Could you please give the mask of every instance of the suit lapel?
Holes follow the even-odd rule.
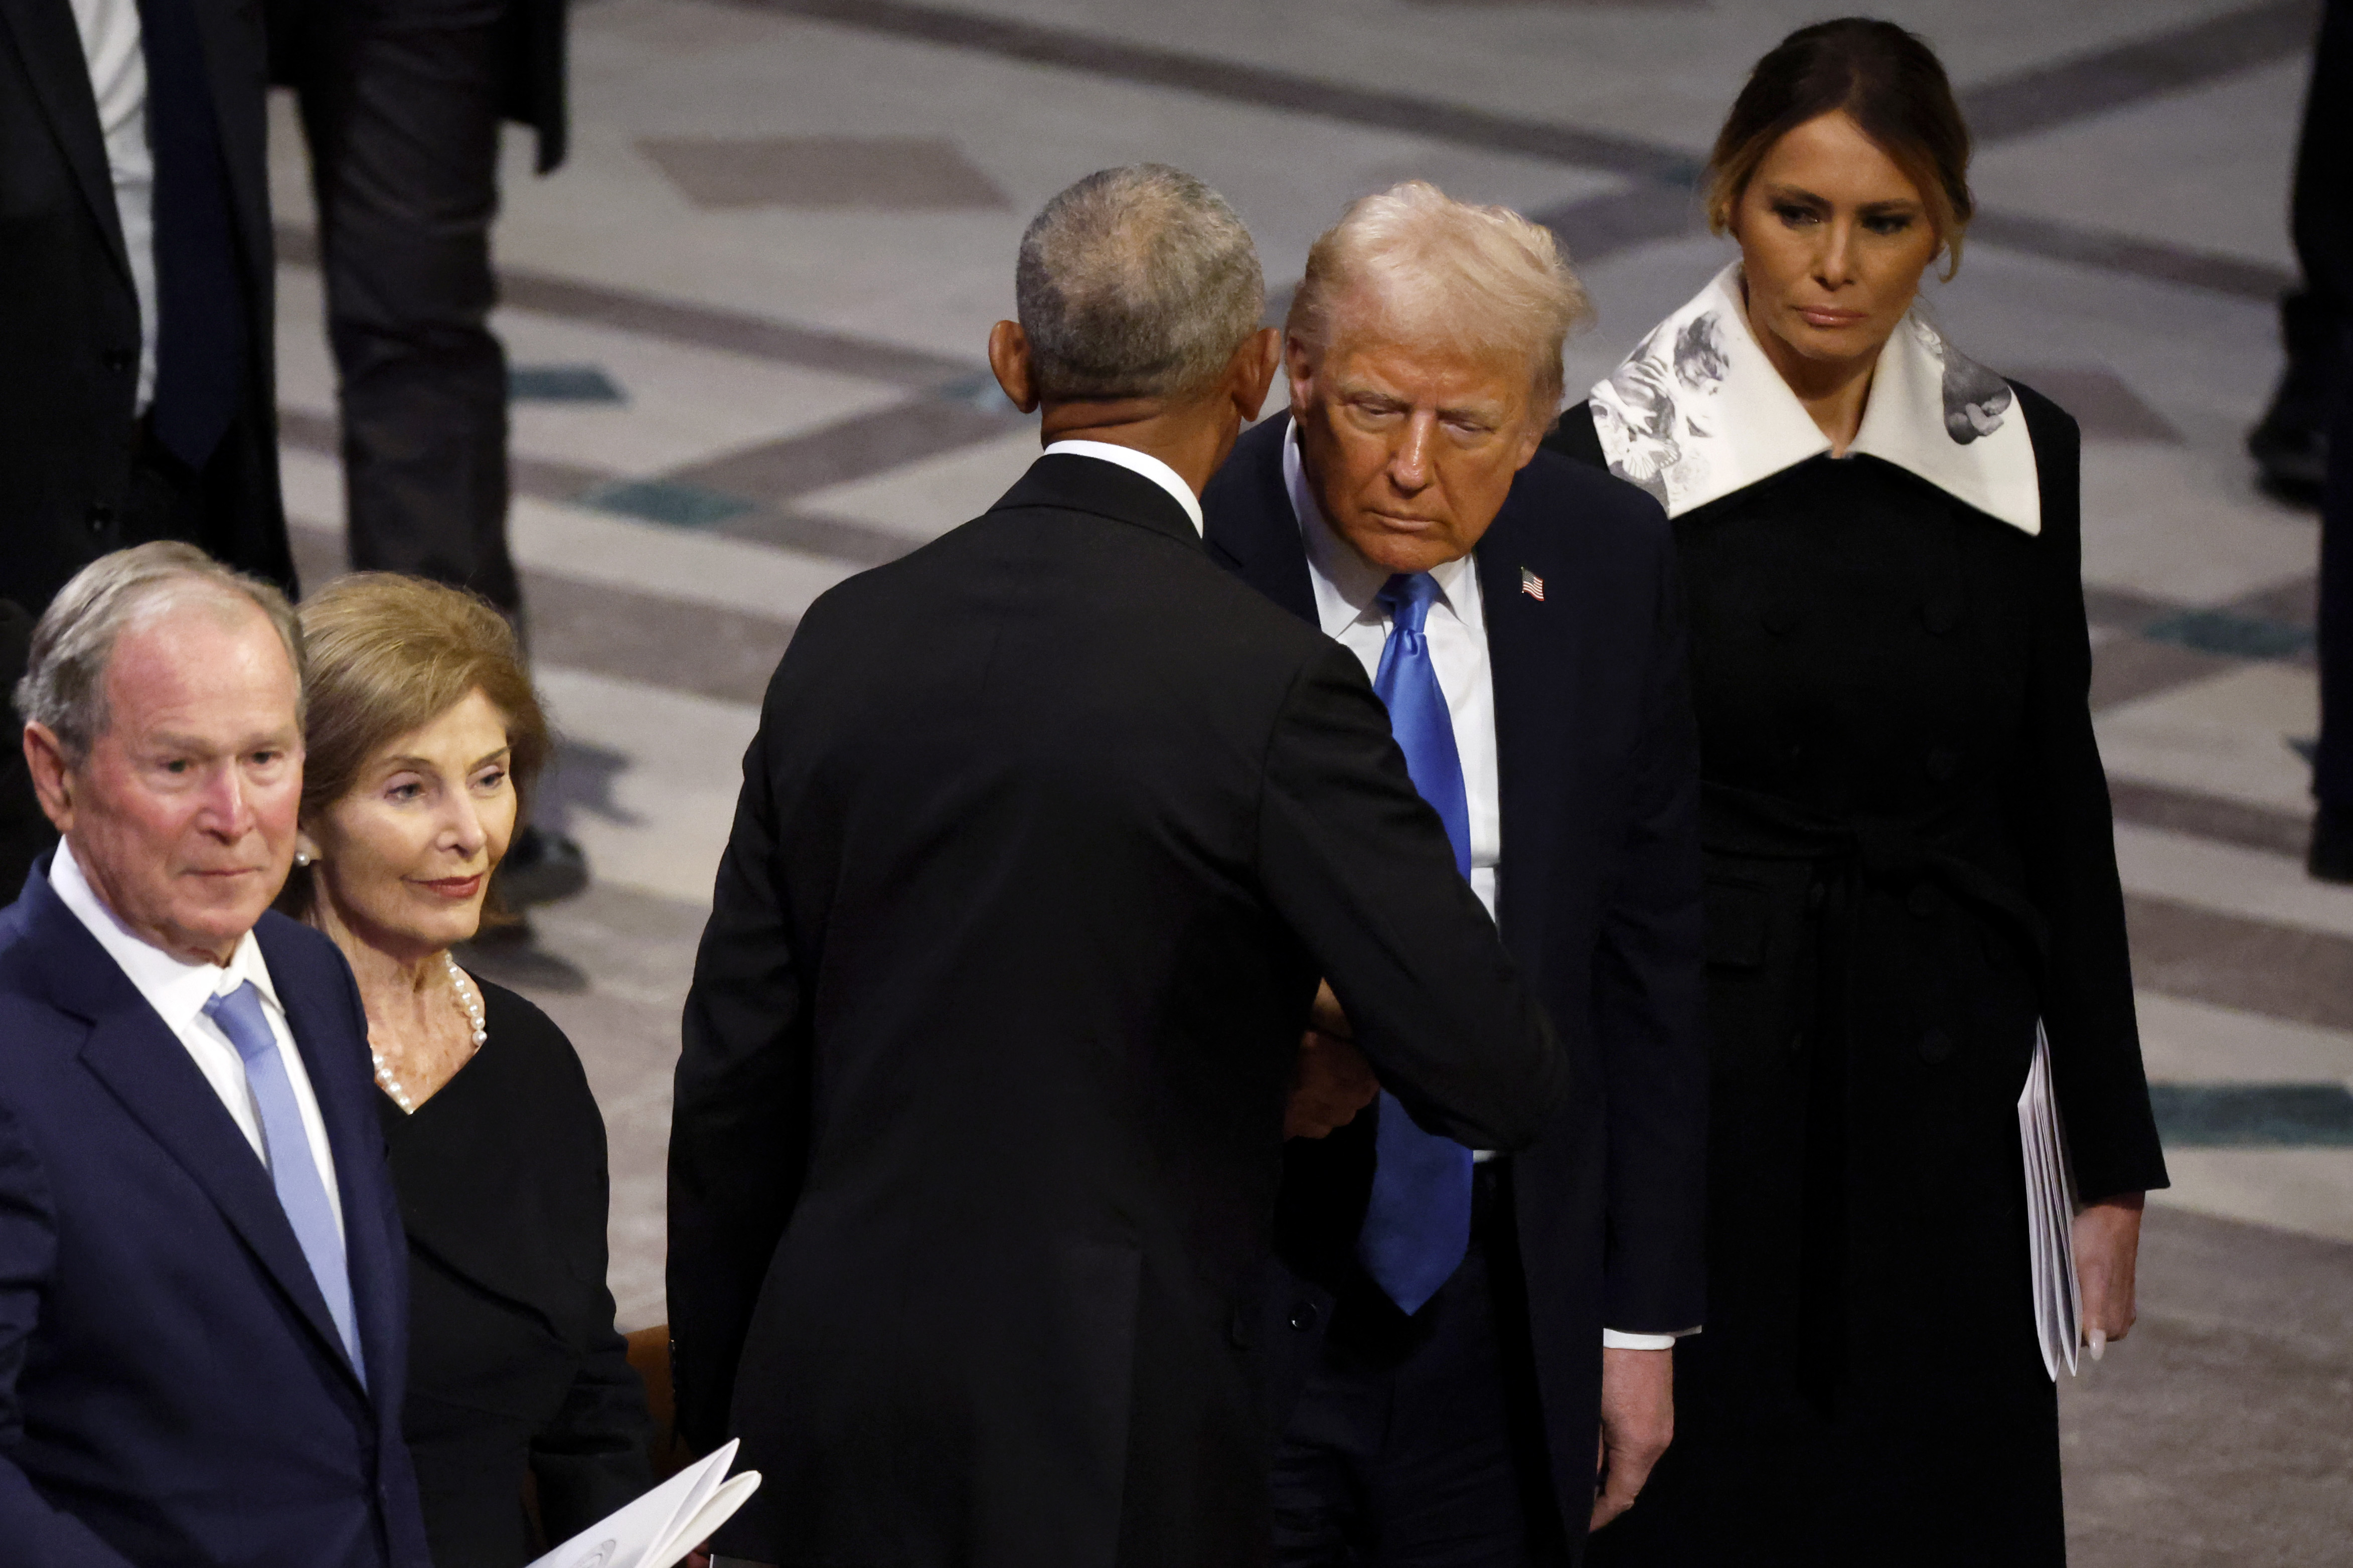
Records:
[[[132,276],[88,63],[72,11],[66,0],[0,0],[0,21],[14,34],[24,73],[37,99],[98,225],[121,280],[129,286]]]
[[[364,1041],[353,1039],[350,1024],[329,994],[331,984],[340,989],[340,975],[322,985],[311,975],[317,958],[300,952],[269,915],[255,930],[321,1111],[335,1168],[346,1240],[346,1258],[363,1350],[374,1381],[396,1363],[392,1358],[403,1354],[398,1322],[386,1315],[395,1294],[386,1287],[397,1277],[386,1247],[380,1209],[368,1199],[387,1179],[371,1079],[356,1066],[366,1051]]]
[[[92,1026],[79,1054],[83,1063],[154,1142],[162,1146],[221,1214],[350,1375],[342,1341],[263,1163],[177,1038],[56,894],[37,868],[26,885],[27,927],[46,949],[53,1003]]]
[[[1279,606],[1314,626],[1318,618],[1303,536],[1283,480],[1282,454],[1291,422],[1286,414],[1264,420],[1243,435],[1204,497],[1207,543],[1211,556]]]
[[[1517,488],[1474,552],[1489,647],[1495,714],[1503,876],[1499,879],[1498,926],[1508,945],[1525,963],[1540,953],[1544,868],[1553,864],[1561,804],[1567,797],[1574,695],[1584,680],[1574,589],[1556,543],[1517,501]],[[1543,598],[1528,591],[1524,571],[1537,577]]]

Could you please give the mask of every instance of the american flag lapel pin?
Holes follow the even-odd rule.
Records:
[[[1541,603],[1545,598],[1544,580],[1524,565],[1520,571],[1521,592]]]

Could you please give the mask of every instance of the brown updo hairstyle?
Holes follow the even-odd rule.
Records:
[[[1844,111],[1917,187],[1947,258],[1947,279],[1957,271],[1965,230],[1975,211],[1966,175],[1971,154],[1970,135],[1941,63],[1925,40],[1892,22],[1848,16],[1810,26],[1792,33],[1757,62],[1719,132],[1706,169],[1705,202],[1712,231],[1727,233],[1735,209],[1770,149],[1788,132],[1824,114]]]
[[[512,625],[480,595],[421,579],[385,572],[343,576],[301,605],[298,613],[310,664],[301,819],[310,824],[353,789],[368,760],[386,744],[427,724],[479,689],[506,721],[512,778],[520,807],[548,758],[552,739]],[[278,902],[279,910],[300,918],[310,914],[317,893],[310,868],[296,868]]]

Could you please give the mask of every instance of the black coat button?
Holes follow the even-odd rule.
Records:
[[[1313,1330],[1317,1324],[1320,1315],[1318,1307],[1312,1301],[1302,1301],[1295,1303],[1290,1313],[1287,1321],[1293,1330],[1304,1332]]]
[[[1906,907],[1914,916],[1926,918],[1936,913],[1939,904],[1938,895],[1933,887],[1926,883],[1914,885],[1906,897]]]
[[[119,349],[106,351],[101,357],[101,363],[107,370],[120,373],[132,368],[135,363],[135,357],[130,351]]]
[[[1939,1065],[1949,1059],[1955,1050],[1955,1042],[1951,1035],[1942,1027],[1930,1027],[1918,1040],[1917,1050],[1922,1059],[1930,1065]]]
[[[113,509],[105,503],[93,503],[88,510],[86,516],[87,526],[93,534],[100,532],[113,521]]]
[[[1960,761],[1960,753],[1952,748],[1940,746],[1930,750],[1926,759],[1926,772],[1931,779],[1939,784],[1950,782],[1957,773]]]

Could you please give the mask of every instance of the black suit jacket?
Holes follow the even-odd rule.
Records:
[[[1511,1160],[1511,1180],[1550,1458],[1569,1539],[1581,1542],[1592,1496],[1601,1329],[1664,1333],[1702,1323],[1705,1110],[1697,742],[1686,674],[1684,628],[1670,530],[1658,505],[1636,488],[1540,450],[1475,551],[1493,680],[1501,811],[1500,931],[1552,1016],[1582,1082],[1599,1087],[1556,1111],[1534,1148]],[[1353,1258],[1371,1179],[1376,1108],[1329,1138],[1289,1146],[1281,1237],[1285,1269],[1271,1308],[1283,1357],[1275,1385],[1279,1412],[1303,1375],[1339,1296],[1359,1315],[1396,1314]],[[1282,475],[1287,416],[1250,429],[1205,494],[1209,553],[1275,603],[1313,626],[1317,616],[1303,542]]]
[[[99,554],[141,541],[126,534],[121,519],[133,446],[141,321],[87,65],[69,0],[0,0],[0,594],[37,616],[65,581]],[[255,0],[192,0],[210,68],[248,307],[248,384],[242,409],[216,459],[223,491],[233,498],[211,536],[194,541],[221,559],[292,586],[278,476],[272,353],[273,265],[266,174],[265,54],[261,10]]]
[[[406,1258],[375,1102],[363,1008],[347,964],[326,937],[273,912],[254,929],[304,1064],[332,1149],[365,1382],[355,1372],[265,1168],[180,1042],[36,868],[18,900],[0,913],[0,1562],[87,1568],[237,1563],[253,1568],[431,1568],[401,1424],[407,1328]]]
[[[1429,1125],[1472,1142],[1521,1147],[1567,1093],[1566,1058],[1466,885],[1356,661],[1217,569],[1176,501],[1148,479],[1095,458],[1050,455],[983,518],[827,594],[802,622],[767,695],[686,1011],[671,1141],[670,1294],[681,1428],[699,1447],[733,1430],[767,1481],[719,1548],[773,1563],[1016,1568],[1256,1563],[1269,1552],[1266,1422],[1253,1341],[1281,1166],[1282,1104],[1316,977],[1328,974],[1390,1088]]]

